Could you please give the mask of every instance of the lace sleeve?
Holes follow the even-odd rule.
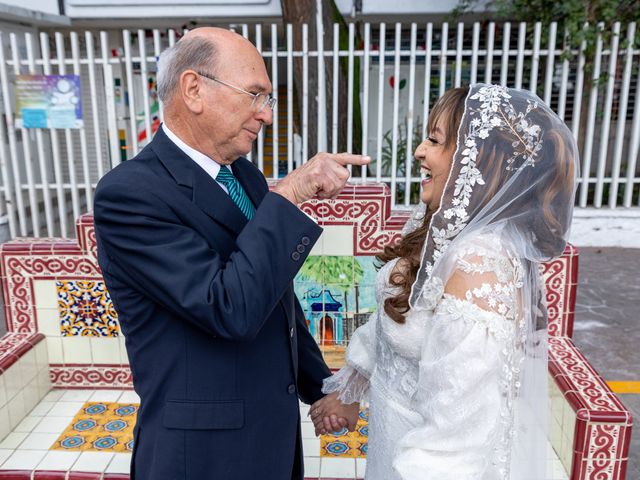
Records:
[[[508,478],[509,455],[513,421],[512,401],[517,383],[518,367],[515,354],[518,283],[518,265],[507,255],[495,255],[490,252],[468,251],[457,258],[454,271],[446,283],[445,292],[437,306],[432,321],[428,324],[420,362],[419,386],[413,400],[416,410],[423,416],[423,423],[409,432],[401,439],[393,465],[403,480],[473,480],[488,478]]]
[[[372,314],[368,322],[357,329],[353,335],[346,352],[346,365],[334,375],[324,380],[322,391],[326,394],[335,392],[339,392],[338,399],[347,404],[357,402],[362,404],[368,402],[369,380],[375,366],[375,330],[378,316],[377,312]]]
[[[323,385],[322,392],[327,394],[339,391],[338,398],[342,403],[347,404],[358,403],[363,404],[368,402],[369,394],[369,377],[360,373],[357,369],[347,365],[330,377],[325,379]]]

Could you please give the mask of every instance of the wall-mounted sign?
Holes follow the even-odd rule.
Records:
[[[21,128],[83,128],[80,82],[80,77],[76,75],[18,75],[16,79],[16,127]]]

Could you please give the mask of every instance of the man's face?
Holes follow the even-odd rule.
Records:
[[[228,86],[201,76],[204,110],[200,120],[202,134],[211,136],[205,142],[212,142],[214,151],[219,158],[213,158],[220,163],[229,164],[251,151],[253,145],[263,124],[272,124],[272,109],[267,105],[261,111],[259,102],[255,102],[253,97]],[[250,45],[241,45],[240,47],[223,51],[217,60],[218,68],[214,71],[203,72],[215,77],[222,81],[251,93],[271,94],[272,88],[261,55]]]

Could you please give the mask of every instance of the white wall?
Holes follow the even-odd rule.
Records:
[[[24,8],[30,10],[47,14],[59,15],[58,0],[29,0],[26,2],[23,0],[2,0],[1,4],[15,7]]]
[[[362,15],[393,14],[408,14],[412,13],[419,14],[430,14],[449,13],[458,4],[458,0],[404,0],[400,1],[378,0],[362,0]]]
[[[268,17],[281,15],[280,0],[213,0],[205,1],[147,0],[66,0],[65,14],[72,18],[130,18],[134,17],[147,18],[192,18],[215,17],[239,18],[246,17]]]
[[[165,19],[170,18],[220,18],[247,19],[265,17],[281,17],[280,0],[187,0],[183,1],[171,0],[65,0],[65,14],[74,19],[141,18]],[[362,11],[358,14],[375,16],[379,15],[436,14],[449,13],[457,4],[459,0],[403,0],[399,1],[379,0],[362,0]],[[354,3],[352,0],[336,0],[336,4],[345,17],[351,16]]]

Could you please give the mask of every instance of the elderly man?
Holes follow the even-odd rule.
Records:
[[[370,160],[361,156],[320,154],[282,180],[271,193],[262,175],[243,155],[249,152],[262,124],[271,124],[274,100],[263,59],[250,42],[224,29],[202,28],[190,32],[159,58],[158,92],[164,104],[165,122],[150,144],[139,155],[106,174],[97,187],[94,210],[99,262],[123,329],[135,388],[141,399],[131,471],[134,480],[190,479],[195,480],[278,480],[303,477],[298,398],[309,404],[321,398],[322,380],[330,374],[309,331],[292,288],[292,281],[322,230],[295,205],[313,197],[328,198],[338,194],[348,178],[347,164],[364,165]],[[353,407],[343,409],[332,423],[354,427],[357,414]]]

